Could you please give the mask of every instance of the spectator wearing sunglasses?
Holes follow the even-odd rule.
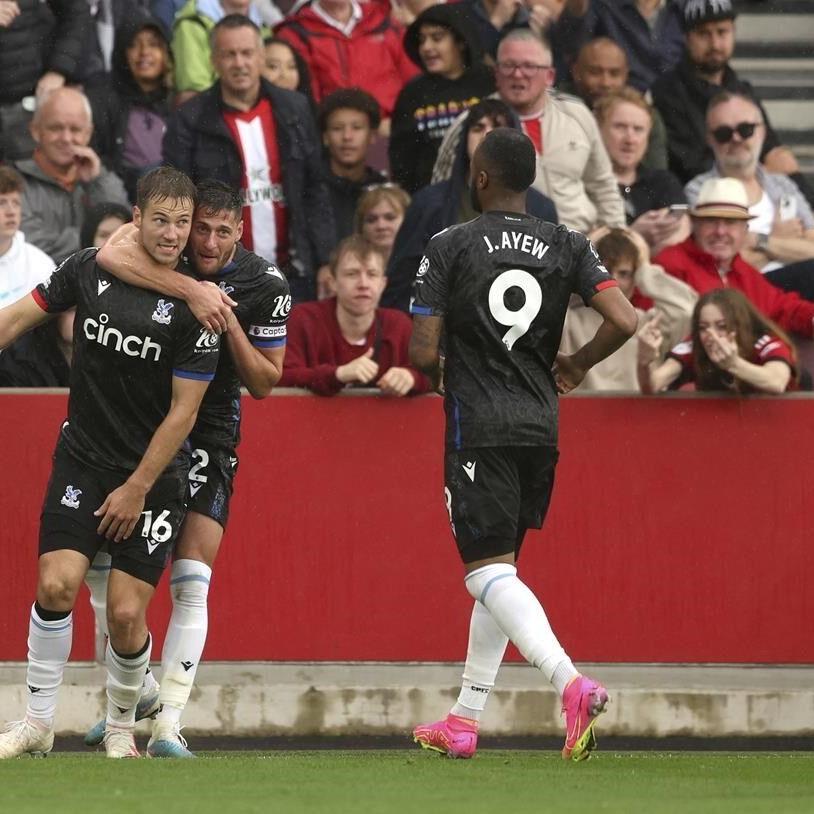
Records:
[[[553,200],[561,223],[573,229],[587,233],[601,225],[623,226],[625,222],[624,208],[609,157],[592,114],[585,104],[575,97],[558,93],[552,89],[554,78],[551,49],[545,41],[528,29],[516,29],[506,35],[499,45],[496,75],[497,95],[518,116],[523,130],[535,146],[538,170],[532,187]],[[433,173],[433,183],[448,180],[452,174],[465,118],[462,114],[449,129],[442,143]]]
[[[795,290],[807,299],[814,299],[814,215],[805,197],[787,175],[767,172],[758,162],[766,132],[760,109],[750,97],[724,91],[712,99],[706,113],[707,141],[714,155],[715,165],[712,170],[696,177],[686,187],[687,198],[694,204],[703,183],[710,178],[727,177],[738,178],[746,188],[749,213],[753,216],[749,223],[749,234],[742,254],[747,261],[764,273],[771,282],[787,290]]]
[[[740,78],[729,64],[735,48],[735,11],[732,0],[691,0],[684,5],[685,52],[681,62],[670,72],[655,82],[651,88],[652,100],[667,126],[669,168],[684,184],[713,165],[713,154],[706,136],[705,112],[710,101],[721,89],[752,97],[760,109],[765,127],[765,136],[760,158],[767,171],[799,176],[799,165],[790,150],[781,144],[750,83]]]

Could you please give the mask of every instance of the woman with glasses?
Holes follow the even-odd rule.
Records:
[[[397,100],[392,122],[389,156],[392,177],[411,194],[429,183],[439,146],[449,125],[466,109],[494,91],[494,80],[491,70],[483,64],[481,46],[468,18],[464,4],[441,4],[425,9],[404,33],[404,48],[411,60],[422,70],[422,74],[410,81],[402,90]]]

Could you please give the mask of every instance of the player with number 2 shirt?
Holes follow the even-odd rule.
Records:
[[[185,299],[195,315],[214,328],[224,331],[225,340],[215,377],[202,404],[189,440],[192,451],[192,466],[189,473],[187,514],[175,548],[170,581],[173,609],[162,655],[162,677],[160,689],[150,673],[146,675],[137,714],[139,718],[156,716],[147,750],[150,757],[193,758],[180,732],[180,718],[188,700],[204,648],[208,624],[208,591],[214,564],[226,525],[238,461],[236,449],[239,442],[241,409],[240,386],[245,385],[256,399],[266,397],[281,376],[286,340],[286,324],[291,305],[288,283],[278,268],[241,246],[242,202],[238,191],[220,182],[208,180],[198,185],[198,198],[186,253],[198,278],[160,272],[132,239],[132,226],[123,226],[100,253],[99,263],[127,282]],[[87,580],[99,623],[104,624],[105,562],[97,559],[93,579]],[[86,745],[98,745],[104,732],[101,721],[86,734]]]
[[[434,235],[419,266],[411,310],[415,317],[410,360],[444,388],[446,421],[445,494],[451,526],[466,571],[465,586],[475,601],[470,622],[470,637],[460,696],[445,719],[414,728],[413,737],[421,746],[455,757],[470,758],[476,750],[479,721],[509,640],[553,685],[561,696],[567,729],[563,758],[575,761],[587,759],[595,745],[594,722],[609,698],[601,684],[579,674],[552,631],[541,603],[517,575],[516,561],[527,529],[542,527],[551,496],[558,453],[558,395],[577,387],[588,369],[615,351],[636,331],[636,315],[584,235],[525,214],[526,192],[535,177],[535,153],[531,141],[519,131],[501,127],[488,134],[472,158],[472,202],[481,217]],[[604,317],[595,337],[570,357],[557,353],[571,295],[577,294]],[[443,334],[444,359],[439,350]]]

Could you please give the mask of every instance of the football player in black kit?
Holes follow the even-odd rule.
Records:
[[[186,253],[198,279],[163,272],[133,240],[133,226],[123,226],[100,253],[99,263],[129,283],[147,287],[158,293],[186,298],[195,314],[206,313],[206,304],[198,302],[202,294],[217,292],[215,300],[227,306],[213,312],[209,323],[223,327],[225,340],[215,379],[203,400],[190,440],[194,462],[189,473],[188,510],[174,552],[170,583],[173,609],[162,655],[163,674],[160,688],[148,672],[136,718],[156,716],[147,752],[151,757],[194,758],[179,732],[181,715],[189,697],[205,643],[208,622],[207,599],[212,570],[228,518],[229,504],[238,462],[236,448],[239,442],[241,383],[256,398],[265,398],[281,376],[286,342],[286,323],[292,302],[285,276],[274,266],[241,246],[242,204],[239,192],[218,181],[203,181],[198,187],[198,199]],[[95,562],[89,581],[95,610],[104,601],[107,564],[103,556]],[[104,728],[101,721],[86,736],[87,745],[100,744]]]
[[[71,256],[26,298],[0,312],[0,348],[51,316],[76,306],[68,419],[60,432],[41,516],[37,596],[30,615],[28,643],[28,702],[25,720],[11,724],[0,737],[0,758],[27,753],[46,754],[52,749],[56,696],[72,644],[72,608],[88,566],[103,543],[109,543],[112,561],[107,599],[109,640],[106,651],[108,708],[104,738],[108,758],[138,757],[133,737],[135,711],[152,642],[146,624],[146,608],[172,551],[183,517],[189,455],[178,450],[193,428],[202,398],[216,371],[220,338],[201,327],[183,301],[130,286],[109,275],[96,264],[96,249],[83,249]],[[140,244],[165,275],[177,266],[191,227],[196,188],[182,172],[161,167],[140,180],[134,216]]]
[[[550,501],[557,458],[558,394],[577,387],[588,369],[618,349],[635,332],[637,316],[583,234],[533,218],[525,213],[526,191],[535,178],[535,152],[530,140],[518,130],[500,128],[487,135],[473,156],[472,197],[480,218],[448,229],[432,237],[418,270],[411,312],[415,315],[410,360],[444,388],[446,419],[445,496],[452,529],[466,571],[465,586],[474,599],[466,664],[459,699],[444,720],[416,727],[412,735],[421,746],[455,757],[470,758],[476,750],[478,723],[509,640],[552,683],[562,699],[567,729],[563,759],[586,760],[595,744],[593,725],[609,698],[601,684],[579,674],[554,635],[540,602],[517,575],[516,561],[526,530],[541,527]],[[605,318],[593,339],[571,356],[557,354],[569,298],[576,292]],[[443,333],[444,359],[438,348]]]

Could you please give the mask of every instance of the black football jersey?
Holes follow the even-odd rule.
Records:
[[[616,284],[585,235],[523,214],[491,211],[470,222],[448,228],[431,239],[419,267],[411,310],[413,314],[444,317],[445,369],[444,375],[448,449],[500,446],[557,445],[558,401],[552,371],[570,298],[576,292],[587,304],[598,291]]]
[[[224,292],[238,303],[234,313],[253,346],[265,349],[285,346],[286,340],[286,325],[291,306],[289,287],[284,274],[274,265],[238,244],[234,259],[213,278],[203,278],[217,283]],[[240,412],[240,381],[230,352],[224,338],[215,378],[204,397],[192,435],[193,446],[236,446],[239,440]]]
[[[96,249],[83,249],[68,258],[54,271],[49,281],[38,286],[32,293],[38,305],[51,314],[76,306],[68,415],[60,440],[73,456],[92,467],[132,472],[139,464],[154,433],[170,409],[173,376],[206,381],[214,379],[219,354],[220,338],[201,328],[183,301],[124,284],[95,263]],[[188,454],[179,452],[169,469],[188,465]]]

